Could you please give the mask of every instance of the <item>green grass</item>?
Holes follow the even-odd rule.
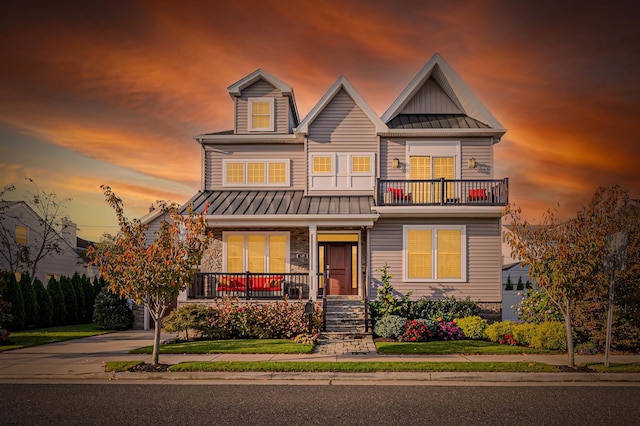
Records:
[[[105,363],[105,372],[122,372],[127,371],[135,366],[143,364],[143,361],[110,361]]]
[[[177,372],[246,372],[250,371],[257,372],[337,372],[360,373],[385,372],[554,372],[558,371],[555,367],[544,363],[524,362],[252,362],[231,361],[227,362],[184,362],[170,366],[168,371]]]
[[[63,326],[12,332],[8,339],[10,344],[0,345],[0,351],[29,347],[68,340],[77,339],[114,332],[111,330],[107,330],[99,329],[97,325],[90,323],[87,324]]]
[[[280,339],[240,339],[236,340],[215,340],[175,343],[160,346],[160,354],[200,354],[223,353],[250,354],[308,354],[313,352],[314,345],[310,344],[302,344],[296,343],[290,340]],[[129,353],[138,354],[148,354],[152,353],[152,346],[147,346],[135,349]]]
[[[459,340],[455,341],[437,341],[413,343],[389,342],[376,342],[377,351],[381,354],[405,355],[414,354],[426,355],[441,354],[481,354],[492,355],[515,354],[552,354],[557,352],[546,350],[529,348],[525,347],[504,345],[485,341],[473,340]]]
[[[628,373],[640,373],[640,363],[618,364],[610,363],[608,368],[604,367],[604,363],[588,363],[584,365],[598,372]]]

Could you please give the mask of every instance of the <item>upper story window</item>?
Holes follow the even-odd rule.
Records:
[[[27,245],[28,229],[26,226],[20,225],[16,225],[15,228],[15,242],[18,244],[22,244]]]
[[[290,168],[290,160],[272,159],[274,160],[223,160],[223,186],[290,186],[290,176],[289,172]]]
[[[322,190],[327,189],[354,190],[373,190],[375,183],[375,153],[319,153],[310,155],[310,189]]]
[[[248,98],[248,108],[249,114],[248,127],[250,131],[274,131],[275,115],[274,111],[275,99],[273,98]]]

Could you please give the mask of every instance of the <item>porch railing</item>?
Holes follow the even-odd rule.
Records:
[[[282,299],[285,294],[291,299],[301,298],[305,299],[309,297],[309,277],[308,273],[251,273],[197,272],[194,279],[187,289],[187,299],[213,299],[223,297],[236,297],[244,299]]]
[[[398,206],[467,205],[503,206],[508,204],[508,178],[496,180],[477,180],[459,179],[455,180],[445,179],[421,180],[377,180],[376,201],[378,206]]]

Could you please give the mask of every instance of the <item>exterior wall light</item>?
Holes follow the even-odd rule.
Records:
[[[476,167],[476,159],[472,157],[468,161],[468,168],[471,169],[475,169]]]
[[[393,161],[393,168],[399,169],[400,167],[400,163],[398,158],[395,158],[391,161]]]

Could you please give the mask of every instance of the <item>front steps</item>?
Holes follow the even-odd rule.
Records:
[[[358,296],[324,296],[324,302],[325,324],[325,331],[329,333],[360,334],[365,333],[365,302]]]

